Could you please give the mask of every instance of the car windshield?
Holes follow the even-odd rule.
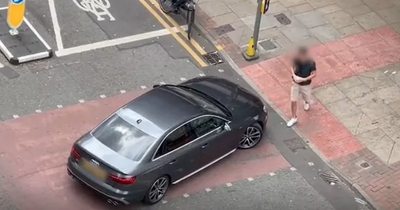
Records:
[[[117,114],[115,114],[108,119],[97,128],[92,134],[95,138],[108,147],[119,154],[131,160],[135,161],[139,161],[144,155],[147,150],[157,139],[157,138],[143,131],[131,124],[126,121]]]
[[[186,86],[170,86],[168,87],[179,93],[183,95],[187,98],[194,101],[204,109],[212,113],[223,115],[225,116],[230,115],[229,110],[228,110],[221,104],[220,104],[209,96],[205,94]],[[219,106],[215,105],[218,103]],[[213,101],[214,103],[210,102]]]

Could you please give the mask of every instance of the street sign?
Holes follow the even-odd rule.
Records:
[[[268,11],[270,3],[270,0],[262,0],[261,14],[266,14],[267,10]]]
[[[10,33],[18,34],[18,33],[17,29],[20,27],[23,22],[25,11],[25,4],[26,0],[9,0],[8,8],[7,21],[8,25],[11,29]]]

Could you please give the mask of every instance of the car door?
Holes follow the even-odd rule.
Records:
[[[153,161],[160,161],[163,166],[163,172],[171,176],[173,183],[183,178],[193,172],[196,168],[197,155],[192,143],[196,139],[196,135],[188,124],[186,124],[181,126],[174,130],[166,136],[156,152]]]
[[[233,146],[232,140],[230,136],[233,133],[229,130],[225,130],[224,125],[228,122],[217,116],[208,115],[197,118],[190,123],[190,125],[193,129],[196,134],[197,139],[195,143],[200,145],[202,159],[200,160],[202,165],[206,165],[214,161],[228,153],[238,146]]]

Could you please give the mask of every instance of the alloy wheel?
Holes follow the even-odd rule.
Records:
[[[244,149],[252,148],[253,147],[260,141],[262,136],[262,132],[259,128],[252,126],[251,126],[247,128],[245,133],[243,135],[241,140],[239,144],[239,148]]]
[[[167,177],[161,177],[154,182],[150,189],[149,194],[149,199],[151,203],[156,203],[162,199],[166,193],[167,190],[169,185],[169,181]]]

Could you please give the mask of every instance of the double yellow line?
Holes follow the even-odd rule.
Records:
[[[199,54],[203,55],[206,54],[205,50],[193,39],[190,40],[190,42],[195,49],[200,53],[198,54],[187,44],[185,40],[181,39],[183,38],[177,34],[171,27],[146,1],[147,0],[139,0],[140,3],[158,20],[160,24],[164,26],[177,41],[182,47],[186,49],[186,50],[201,67],[205,67],[208,66],[206,62],[199,56]],[[149,0],[157,9],[164,17],[166,19],[176,28],[178,29],[179,33],[181,33],[185,38],[187,37],[187,33],[180,27],[178,23],[169,16],[163,13],[156,0]]]

